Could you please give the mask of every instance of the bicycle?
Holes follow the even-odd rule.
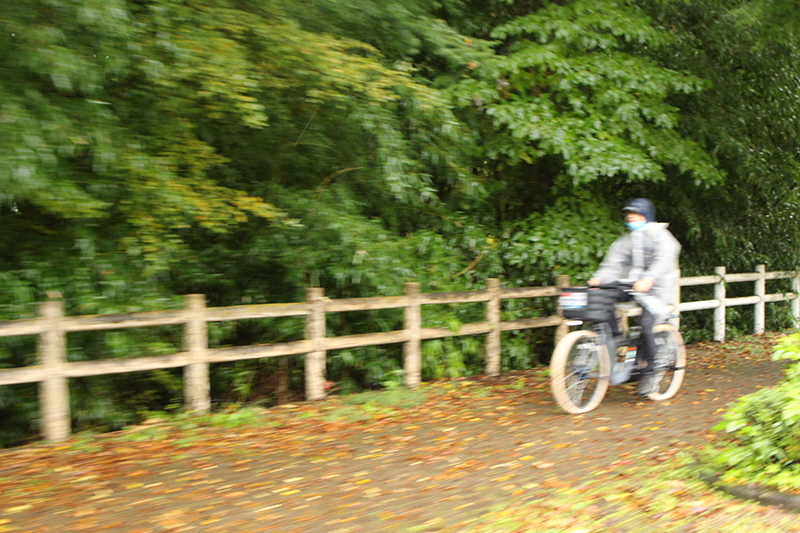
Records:
[[[626,337],[617,342],[613,337],[609,323],[600,321],[606,317],[608,306],[616,303],[605,289],[624,289],[636,299],[637,295],[633,290],[631,282],[619,282],[612,285],[601,285],[596,288],[580,287],[561,289],[560,304],[568,325],[590,324],[592,329],[582,329],[568,333],[557,345],[550,361],[551,390],[556,401],[565,412],[572,414],[586,413],[596,408],[601,402],[610,386],[638,380],[640,376],[640,359],[637,355],[640,341],[639,328],[629,328]],[[686,355],[682,335],[672,324],[662,323],[653,327],[657,347],[654,368],[657,390],[646,397],[659,402],[671,398],[680,390],[686,369]],[[610,354],[615,354],[613,365]]]

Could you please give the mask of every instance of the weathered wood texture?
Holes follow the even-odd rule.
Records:
[[[763,333],[765,328],[766,303],[785,301],[791,301],[792,314],[796,325],[800,325],[800,274],[796,272],[766,272],[766,265],[757,265],[755,273],[748,273],[728,274],[723,266],[715,268],[715,275],[680,278],[680,287],[703,285],[714,285],[714,299],[710,300],[680,303],[679,310],[683,312],[707,309],[714,309],[714,340],[720,342],[725,341],[726,329],[726,307],[745,305],[754,305],[754,333],[759,334]],[[750,296],[734,298],[726,298],[727,284],[740,282],[754,282],[754,295]],[[766,294],[766,280],[791,279],[791,292],[783,293]]]
[[[0,370],[0,386],[39,382],[43,437],[49,441],[61,441],[70,434],[69,392],[67,382],[69,378],[183,367],[186,407],[188,411],[207,412],[210,408],[209,364],[270,357],[282,357],[305,354],[305,382],[307,399],[316,400],[326,397],[326,353],[332,350],[403,342],[405,385],[411,388],[419,386],[421,379],[421,341],[463,335],[486,335],[486,374],[494,376],[501,372],[501,332],[554,326],[557,340],[569,331],[560,311],[554,316],[501,321],[502,300],[553,297],[570,284],[569,276],[558,276],[556,287],[501,288],[499,279],[489,279],[484,291],[420,294],[419,283],[408,283],[402,296],[328,300],[320,288],[308,288],[306,302],[206,308],[204,295],[187,295],[185,309],[136,313],[65,317],[61,301],[48,301],[40,305],[38,318],[0,322],[0,336],[38,335],[38,365]],[[679,287],[714,285],[714,299],[681,303],[678,289],[679,312],[714,309],[714,339],[721,342],[725,337],[725,311],[728,306],[755,305],[754,333],[762,333],[765,326],[765,303],[790,301],[795,322],[800,324],[800,276],[795,272],[766,272],[764,265],[758,265],[754,273],[727,274],[725,267],[716,267],[714,275],[680,278]],[[184,351],[166,355],[68,363],[66,357],[66,334],[72,332],[172,325],[184,325]],[[207,326],[208,322],[292,316],[305,316],[307,337],[302,341],[209,349]],[[388,309],[404,310],[403,330],[327,338],[326,313]],[[477,303],[486,303],[485,322],[464,324],[456,331],[443,328],[422,328],[423,305]],[[726,283],[754,282],[754,296],[726,298]],[[791,292],[766,294],[766,280],[791,279]],[[623,319],[640,314],[638,308],[621,308]]]
[[[306,319],[306,339],[312,346],[311,350],[305,357],[305,377],[306,397],[310,400],[316,400],[324,398],[325,394],[324,388],[326,364],[326,347],[324,342],[326,333],[325,304],[323,300],[324,290],[320,288],[309,288],[306,293],[306,298],[309,304],[310,312]]]
[[[557,327],[555,335],[555,343],[557,344],[569,331],[569,327],[566,322],[562,320],[560,324]],[[557,292],[561,288],[567,288],[570,284],[570,280],[569,276],[565,275],[558,275],[557,278]],[[559,316],[563,316],[561,307],[559,302],[557,310]]]
[[[66,336],[63,328],[64,322],[62,301],[48,301],[40,305],[40,316],[48,321],[48,326],[39,338],[39,361],[45,372],[39,385],[40,391],[40,406],[43,434],[45,439],[52,442],[63,440],[69,436],[70,428],[69,393],[67,379],[63,373],[63,368],[66,361]]]
[[[205,295],[193,294],[186,297],[186,309],[185,348],[191,362],[184,369],[184,394],[187,411],[206,412],[210,410],[210,388],[209,367],[207,359],[208,340],[207,333],[207,323],[205,317]]]
[[[719,278],[718,282],[714,284],[714,298],[719,304],[714,313],[714,341],[721,342],[725,340],[726,326],[726,282],[725,278],[726,274],[726,266],[715,267],[715,272]]]
[[[420,284],[414,282],[405,284],[406,300],[406,306],[404,310],[404,330],[408,332],[408,338],[405,342],[403,351],[404,361],[404,382],[406,386],[413,389],[418,387],[421,382],[421,323]]]
[[[500,338],[501,330],[500,318],[501,306],[501,291],[499,278],[487,279],[487,291],[490,297],[487,302],[486,311],[486,316],[487,326],[491,329],[487,332],[486,347],[486,373],[490,376],[499,376],[501,368]]]

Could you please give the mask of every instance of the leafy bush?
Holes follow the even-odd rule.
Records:
[[[800,490],[800,332],[783,338],[776,347],[773,360],[790,360],[798,362],[789,368],[786,379],[774,387],[764,389],[741,398],[736,405],[723,416],[723,421],[714,428],[731,434],[724,448],[717,451],[714,459],[715,465],[727,468],[728,477],[794,490]]]

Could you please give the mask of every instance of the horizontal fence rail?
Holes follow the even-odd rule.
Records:
[[[187,295],[185,309],[104,315],[65,316],[61,300],[42,302],[36,319],[0,322],[0,337],[38,335],[38,365],[0,370],[0,386],[39,382],[42,433],[47,441],[61,441],[70,435],[68,378],[175,368],[184,368],[185,408],[190,411],[205,412],[210,410],[209,364],[304,354],[306,399],[313,400],[324,398],[326,355],[330,350],[403,343],[405,384],[413,389],[421,382],[421,341],[464,335],[486,335],[486,373],[492,377],[500,374],[500,332],[536,328],[555,327],[556,341],[568,332],[568,325],[560,313],[552,316],[500,321],[502,300],[558,296],[561,287],[569,286],[568,276],[558,276],[557,287],[501,288],[499,279],[488,279],[485,291],[420,293],[418,283],[408,283],[402,296],[327,300],[320,288],[307,289],[306,302],[206,308],[204,295]],[[796,272],[766,272],[765,265],[758,265],[754,273],[727,274],[724,267],[716,267],[714,275],[680,278],[676,301],[680,312],[714,309],[714,340],[723,341],[725,337],[725,309],[732,306],[751,305],[755,306],[754,333],[764,333],[765,303],[791,300],[795,324],[800,318],[800,278]],[[70,362],[66,358],[66,333],[168,325],[184,325],[184,351],[166,355]],[[260,345],[208,348],[207,324],[211,322],[287,317],[306,317],[305,340]],[[326,338],[326,313],[383,309],[404,309],[403,330]],[[441,328],[422,327],[422,305],[485,303],[486,321],[464,324],[457,331]],[[680,302],[680,287],[714,285],[714,299],[702,301]],[[726,284],[739,282],[754,282],[754,296],[726,298]],[[791,292],[766,294],[766,280],[791,279]],[[639,314],[634,308],[627,315]]]
[[[699,310],[714,309],[714,340],[720,342],[724,341],[726,332],[726,309],[733,306],[754,305],[754,333],[759,334],[764,333],[765,323],[765,304],[774,302],[791,301],[792,313],[796,327],[800,318],[800,300],[798,294],[800,287],[800,278],[797,272],[766,272],[766,265],[757,265],[755,273],[746,273],[728,274],[725,267],[715,267],[715,275],[680,278],[679,287],[706,285],[714,285],[714,298],[710,300],[687,302],[682,302],[679,294],[677,299],[680,313]],[[754,282],[754,296],[731,298],[726,297],[726,285],[741,282]],[[791,292],[766,294],[766,280],[791,279]]]

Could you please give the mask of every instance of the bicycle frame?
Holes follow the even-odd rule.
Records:
[[[598,334],[599,341],[604,344],[611,359],[611,372],[610,376],[600,376],[604,379],[609,379],[609,385],[613,386],[631,381],[638,375],[639,349],[640,337],[629,338],[618,345],[614,340],[610,326],[604,322],[602,323],[592,322],[592,330]],[[624,346],[629,348],[624,360],[617,362],[617,353],[619,348]],[[630,356],[630,347],[635,348],[635,356]]]
[[[611,376],[601,376],[602,379],[609,379],[609,385],[617,385],[629,381],[638,371],[639,340],[627,338],[618,346],[614,339],[610,325],[606,322],[597,322],[586,320],[574,320],[567,323],[571,325],[591,324],[592,329],[598,336],[599,342],[604,344],[611,359]],[[603,284],[589,290],[615,289],[622,290],[632,296],[632,300],[637,301],[633,289],[633,282],[629,280],[621,280],[612,284]],[[617,349],[622,346],[635,347],[637,357],[626,357],[624,361],[617,361]]]

